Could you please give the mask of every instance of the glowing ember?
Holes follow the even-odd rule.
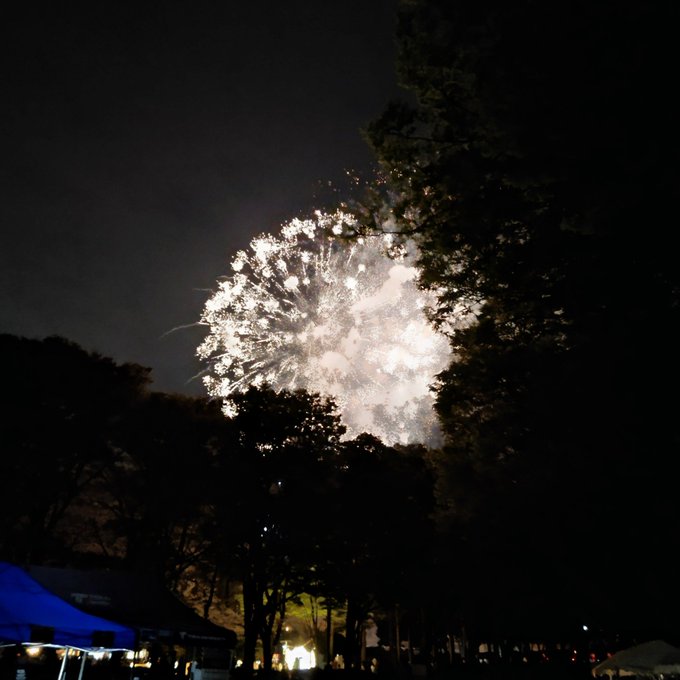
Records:
[[[210,370],[204,381],[210,396],[223,398],[225,413],[231,414],[230,395],[247,387],[267,383],[275,389],[298,388],[333,396],[340,410],[349,438],[368,431],[387,443],[435,443],[439,434],[429,387],[437,373],[447,366],[450,355],[447,339],[432,329],[425,316],[425,308],[435,300],[416,286],[417,270],[408,264],[406,248],[393,246],[388,235],[347,242],[337,238],[352,225],[352,217],[339,212],[332,215],[316,213],[314,219],[294,220],[284,226],[279,237],[264,234],[251,241],[249,252],[239,251],[230,264],[234,273],[224,279],[205,305],[200,323],[209,327],[209,333],[196,353],[209,363]]]

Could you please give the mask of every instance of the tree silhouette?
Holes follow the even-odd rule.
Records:
[[[333,402],[303,391],[278,392],[265,386],[253,387],[233,397],[237,412],[229,423],[231,432],[220,453],[219,466],[213,481],[214,531],[213,541],[217,560],[243,587],[244,642],[243,665],[247,672],[253,668],[257,641],[261,640],[265,671],[271,670],[273,648],[279,639],[287,602],[303,593],[311,581],[319,552],[323,526],[324,490],[343,429]]]
[[[102,472],[112,460],[110,441],[122,414],[144,391],[149,381],[149,370],[133,364],[116,365],[112,360],[84,350],[76,344],[59,337],[36,340],[0,334],[0,359],[2,363],[3,387],[0,408],[0,439],[3,445],[2,468],[3,492],[0,499],[0,553],[6,559],[18,562],[38,561],[68,551],[74,538],[63,521],[75,500]]]
[[[472,310],[471,323],[450,331],[455,360],[441,376],[437,405],[447,439],[439,483],[441,509],[462,541],[470,561],[463,574],[490,593],[485,610],[491,618],[501,602],[526,606],[557,596],[561,607],[611,623],[646,626],[669,575],[663,564],[650,564],[647,555],[665,550],[680,510],[669,480],[675,478],[677,438],[673,425],[676,398],[667,396],[678,379],[678,271],[667,225],[678,180],[677,145],[670,125],[678,110],[667,94],[673,60],[666,32],[675,12],[667,2],[520,3],[415,0],[399,4],[398,67],[402,83],[413,94],[413,104],[394,103],[366,132],[381,163],[386,183],[358,211],[363,222],[395,229],[418,242],[424,284],[438,291],[440,304],[434,319],[442,325],[461,307]],[[628,616],[612,602],[635,583]],[[638,544],[643,538],[646,549],[621,559],[621,546]],[[493,579],[480,565],[502,565],[503,580]]]

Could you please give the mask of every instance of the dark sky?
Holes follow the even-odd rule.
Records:
[[[326,204],[332,195],[346,196],[346,171],[368,172],[373,158],[359,131],[399,93],[395,83],[393,37],[395,0],[263,0],[221,2],[66,3],[19,3],[3,17],[2,57],[2,195],[0,199],[0,331],[37,338],[58,334],[119,362],[132,361],[153,368],[153,389],[203,395],[201,381],[192,379],[202,367],[193,352],[207,330],[198,326],[168,332],[198,322],[203,304],[236,250],[246,247],[251,237]]]

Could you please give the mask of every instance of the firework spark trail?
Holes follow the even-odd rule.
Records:
[[[267,383],[276,389],[302,388],[334,397],[350,438],[367,431],[388,443],[436,443],[438,431],[429,385],[451,360],[447,339],[433,330],[426,319],[425,308],[435,300],[417,287],[417,270],[409,264],[405,246],[395,246],[387,235],[350,242],[337,238],[353,224],[351,217],[340,212],[330,215],[317,212],[312,220],[293,220],[284,226],[279,237],[263,235],[251,240],[249,252],[239,251],[230,264],[234,274],[224,278],[205,305],[200,323],[210,330],[196,354],[209,363],[210,373],[203,379],[209,394],[223,399],[225,413],[230,414],[229,396],[250,386]]]

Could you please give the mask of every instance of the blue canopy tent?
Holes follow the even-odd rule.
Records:
[[[135,650],[136,634],[132,628],[83,612],[49,591],[32,578],[26,571],[17,566],[0,561],[0,646],[11,645],[44,645],[67,649],[72,648],[82,652],[81,677],[87,654],[97,651]],[[64,677],[67,654],[64,654],[58,680]]]
[[[0,561],[0,643],[49,643],[86,650],[105,649],[118,649],[135,650],[135,632],[132,628],[83,612],[46,589],[19,567]]]

